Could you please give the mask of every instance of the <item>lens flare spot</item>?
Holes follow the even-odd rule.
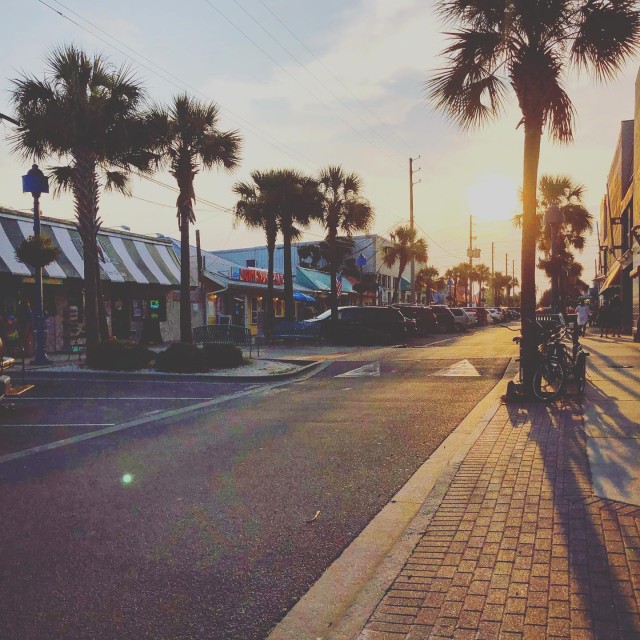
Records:
[[[133,481],[133,475],[129,473],[125,473],[122,477],[121,481],[123,485],[130,485]]]

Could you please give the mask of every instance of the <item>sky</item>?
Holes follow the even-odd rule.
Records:
[[[26,75],[43,78],[47,54],[56,46],[75,44],[91,54],[100,53],[116,66],[129,65],[146,89],[148,101],[167,105],[175,95],[185,92],[221,107],[220,129],[238,131],[243,140],[240,167],[232,173],[215,169],[196,176],[196,224],[204,250],[215,250],[264,245],[264,234],[233,224],[234,182],[249,180],[253,170],[293,168],[312,176],[324,167],[336,164],[362,177],[363,193],[376,210],[373,232],[386,235],[398,225],[409,222],[409,159],[414,157],[414,212],[416,228],[429,245],[429,262],[442,272],[466,259],[472,217],[474,246],[481,250],[481,261],[491,267],[493,242],[496,270],[513,269],[519,278],[520,234],[510,221],[519,208],[518,193],[522,180],[523,128],[516,128],[521,116],[513,98],[499,119],[476,130],[462,131],[427,102],[423,84],[443,63],[444,27],[434,13],[435,2],[415,0],[191,0],[174,1],[4,0],[0,30],[4,50],[0,62],[0,113],[12,116],[11,81]],[[596,221],[622,120],[633,119],[634,84],[639,62],[631,61],[612,83],[598,84],[586,74],[571,73],[565,85],[577,111],[574,142],[565,146],[543,140],[539,174],[566,174],[586,188],[584,203]],[[133,179],[131,197],[103,193],[99,213],[106,227],[125,226],[138,233],[178,237],[174,178],[162,171],[151,180]],[[13,153],[6,141],[13,125],[0,122],[0,206],[27,211],[33,205],[29,194],[21,194],[21,177],[31,164]],[[42,214],[72,220],[74,213],[71,195],[41,197]],[[587,282],[593,277],[597,243],[594,235],[580,257]],[[310,227],[302,239],[317,242],[324,236],[321,227]]]

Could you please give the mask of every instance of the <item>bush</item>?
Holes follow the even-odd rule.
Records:
[[[198,373],[208,371],[210,367],[207,363],[203,350],[192,344],[184,343],[175,343],[156,355],[155,367],[157,371],[180,373]]]
[[[107,342],[103,342],[98,345],[90,362],[88,363],[91,368],[107,370],[122,371],[131,371],[141,369],[147,367],[156,355],[151,351],[129,340],[124,340],[112,339]]]
[[[233,368],[239,366],[244,363],[242,351],[238,346],[227,344],[204,344],[204,353],[207,364],[212,368],[220,369],[227,368]]]

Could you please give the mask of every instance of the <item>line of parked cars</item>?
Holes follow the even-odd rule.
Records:
[[[427,306],[406,304],[395,304],[391,306],[347,306],[338,308],[338,320],[336,326],[331,326],[331,313],[329,309],[316,317],[305,321],[312,325],[319,324],[323,335],[334,338],[348,338],[353,341],[364,340],[377,334],[385,335],[395,340],[402,340],[412,336],[424,336],[439,333],[450,333],[458,331],[465,331],[473,327],[499,323],[519,318],[517,309],[480,307],[451,307],[436,304]]]

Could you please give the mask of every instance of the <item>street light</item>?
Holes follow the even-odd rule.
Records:
[[[36,239],[40,237],[40,217],[39,198],[42,193],[49,193],[48,179],[38,167],[36,163],[32,167],[22,178],[23,193],[30,192],[33,198],[34,205],[33,209],[34,213],[34,236]],[[36,304],[35,312],[36,320],[36,347],[35,358],[32,363],[39,365],[51,363],[45,352],[45,335],[43,308],[43,297],[42,266],[35,266]]]
[[[551,248],[551,263],[553,268],[551,287],[551,305],[553,313],[559,313],[559,275],[556,262],[557,254],[557,241],[559,228],[563,221],[563,213],[559,206],[552,204],[546,210],[544,214],[544,221],[545,227],[549,227]]]

